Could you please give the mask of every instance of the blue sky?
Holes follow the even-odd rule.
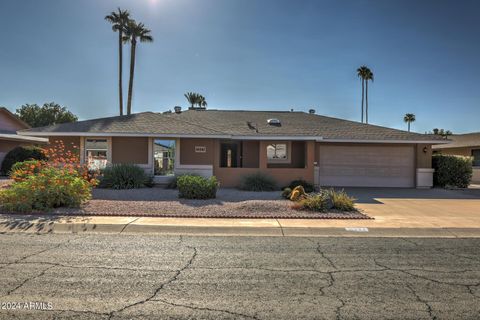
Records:
[[[435,127],[449,129],[456,133],[480,130],[480,18],[480,1],[436,1],[380,0],[375,1],[265,0],[138,0],[134,1],[92,0],[73,1],[57,0],[1,0],[0,5],[0,104],[12,110],[25,103],[41,103],[54,101],[66,106],[82,119],[117,115],[117,38],[103,17],[118,6],[131,11],[132,16],[150,28],[155,39],[154,43],[139,44],[134,89],[133,111],[166,111],[176,105],[188,106],[183,96],[186,91],[197,91],[206,96],[210,108],[221,109],[282,110],[301,110],[316,109],[317,113],[360,121],[361,86],[354,70],[362,64],[368,65],[375,74],[375,81],[370,87],[370,123],[404,129],[403,116],[406,112],[416,113],[417,120],[411,129],[422,133]],[[124,89],[126,94],[128,74],[128,47],[126,47]]]

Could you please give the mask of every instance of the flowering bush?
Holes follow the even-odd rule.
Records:
[[[10,188],[3,190],[0,194],[0,201],[6,211],[20,212],[41,211],[47,211],[50,209],[64,206],[69,207],[77,207],[85,201],[89,200],[91,197],[92,184],[76,172],[72,172],[68,169],[52,167],[42,167],[37,174],[32,175],[21,181],[13,183]]]
[[[33,175],[38,174],[45,165],[45,161],[35,160],[26,160],[28,161],[18,162],[13,165],[10,172],[10,178],[16,182],[20,182],[24,181],[29,177]]]
[[[10,176],[15,182],[8,188],[0,192],[0,201],[4,210],[17,212],[44,211],[62,206],[73,207],[79,206],[84,202],[91,198],[91,189],[98,183],[95,173],[91,174],[86,166],[80,164],[79,157],[74,151],[66,150],[62,142],[56,142],[53,146],[43,150],[45,157],[49,160],[44,161],[32,160],[16,164],[12,170]]]

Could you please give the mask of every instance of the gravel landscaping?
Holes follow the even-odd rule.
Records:
[[[280,192],[254,192],[240,191],[236,189],[218,189],[217,199],[205,200],[193,200],[179,199],[177,190],[158,188],[146,188],[144,189],[118,190],[104,189],[94,189],[93,198],[88,204],[79,209],[60,208],[54,211],[58,214],[106,215],[117,216],[141,216],[174,217],[217,218],[282,218],[325,219],[369,219],[369,217],[359,212],[332,212],[324,213],[294,210],[290,208],[291,202],[280,197]]]

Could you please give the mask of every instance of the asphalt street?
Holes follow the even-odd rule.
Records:
[[[198,237],[127,234],[113,235],[99,234],[0,234],[0,319],[417,319],[480,319],[480,239],[369,238]]]

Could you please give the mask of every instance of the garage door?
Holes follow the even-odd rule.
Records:
[[[415,170],[415,152],[413,146],[386,146],[362,145],[360,146],[320,145],[319,170],[319,182],[321,186],[339,186],[378,187],[415,187],[415,182],[414,178]]]

